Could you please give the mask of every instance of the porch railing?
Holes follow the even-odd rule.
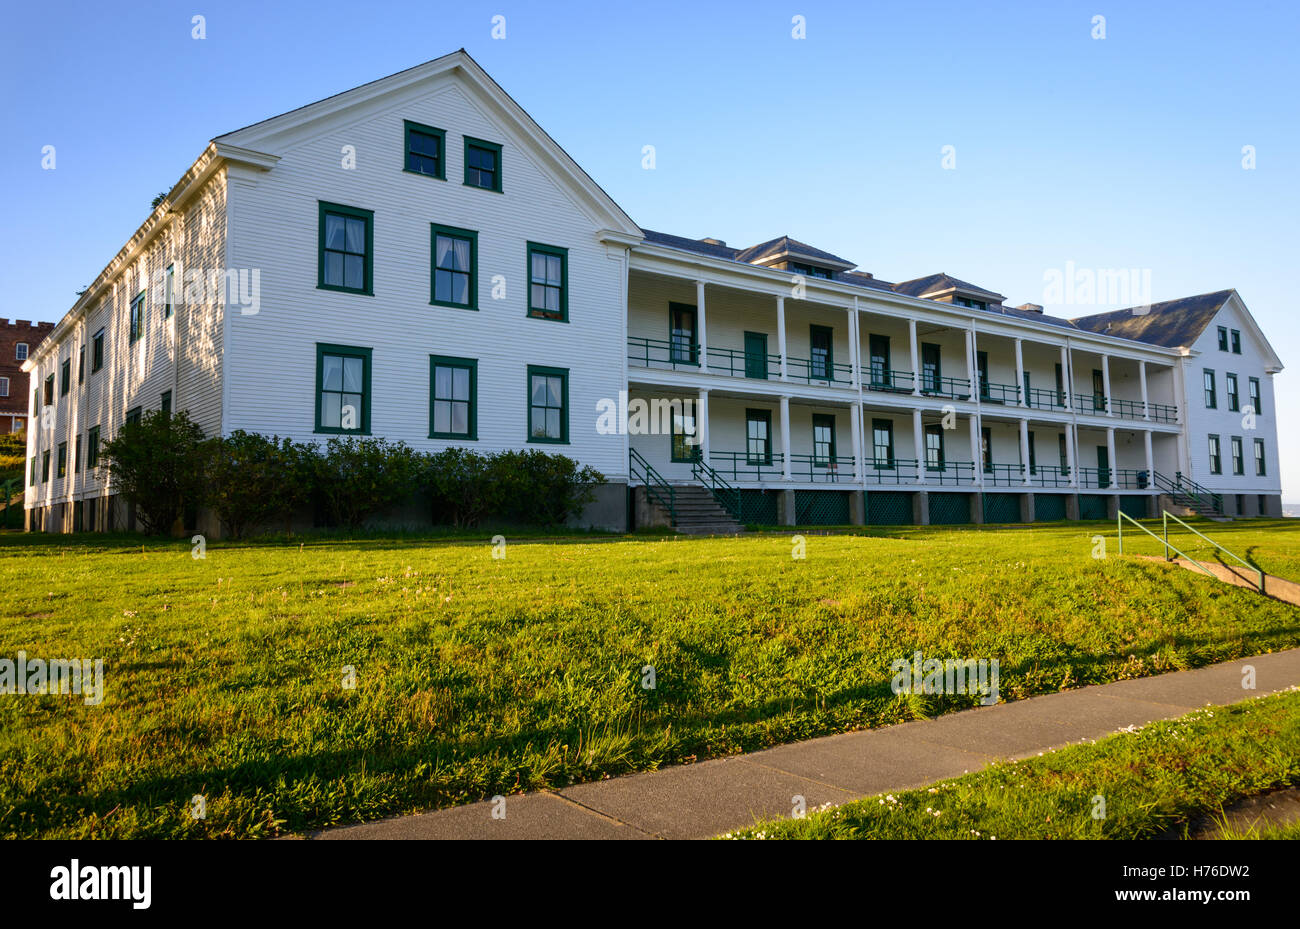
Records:
[[[799,481],[832,483],[853,482],[855,478],[853,457],[839,455],[831,456],[808,454],[790,454],[792,479]]]
[[[783,476],[784,457],[782,453],[774,453],[766,457],[752,457],[745,451],[718,451],[710,449],[709,454],[709,461],[714,470],[730,481],[751,481],[780,480]]]
[[[982,378],[978,379],[980,400],[984,402],[1010,404],[1020,404],[1020,388],[1015,385],[1010,385],[991,382]]]
[[[1062,391],[1051,390],[1039,388],[1029,388],[1027,395],[1027,403],[1031,408],[1066,412],[1069,408],[1066,394]]]
[[[901,393],[912,393],[915,382],[915,376],[913,372],[867,365],[861,368],[862,383],[864,388],[877,391]]]
[[[971,397],[970,383],[967,379],[944,377],[927,376],[922,375],[920,391],[923,395],[943,397],[952,399],[967,400]]]
[[[969,485],[974,483],[975,469],[976,465],[971,462],[945,460],[938,464],[926,463],[924,472],[925,482],[942,485]]]
[[[809,383],[820,382],[849,384],[852,379],[852,365],[833,362],[829,364],[804,358],[788,357],[787,362],[787,372],[790,379]]]

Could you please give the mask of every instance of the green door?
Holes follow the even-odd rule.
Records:
[[[750,332],[746,331],[744,335],[745,367],[745,377],[766,379],[768,375],[767,348],[767,335],[763,333]]]
[[[1097,452],[1098,474],[1098,485],[1102,488],[1108,488],[1111,482],[1110,465],[1107,446],[1097,446]]]

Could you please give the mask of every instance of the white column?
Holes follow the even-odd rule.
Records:
[[[699,442],[700,454],[701,459],[705,465],[709,465],[709,419],[708,410],[709,390],[701,389],[698,396],[698,403],[696,429]]]
[[[972,327],[966,331],[966,356],[968,381],[972,400],[978,402],[979,392],[976,382],[976,372],[975,357],[976,347],[974,331]]]
[[[1150,431],[1144,431],[1144,445],[1146,469],[1148,473],[1148,487],[1154,486],[1154,463],[1152,441],[1152,435]]]
[[[788,373],[784,300],[784,296],[776,296],[776,303],[777,308],[778,350],[780,357],[779,369],[781,381],[788,381]]]
[[[1109,355],[1103,354],[1102,357],[1103,388],[1105,395],[1106,415],[1113,416],[1114,412],[1111,391],[1110,373],[1109,364]]]
[[[705,289],[705,282],[697,279],[696,283],[697,297],[697,315],[700,368],[701,372],[707,373],[708,369],[707,335],[706,322]]]
[[[1062,345],[1060,349],[1060,360],[1062,371],[1062,387],[1064,395],[1065,408],[1073,410],[1072,385],[1072,374],[1070,366],[1069,350],[1067,345]]]
[[[1109,479],[1108,483],[1109,489],[1116,489],[1117,483],[1117,473],[1114,432],[1114,428],[1107,428],[1106,432],[1107,454],[1107,459],[1109,467]]]
[[[918,482],[925,483],[927,474],[926,467],[926,459],[922,415],[920,409],[914,409],[912,413],[914,440],[914,453],[918,463]]]
[[[862,409],[860,405],[855,403],[851,409],[851,428],[855,481],[861,484],[864,478],[862,445],[863,435]]]
[[[858,330],[858,315],[855,301],[855,305],[846,308],[848,320],[848,333],[850,344],[851,385],[855,390],[859,386],[860,372],[860,348]]]
[[[1067,423],[1065,427],[1067,459],[1067,465],[1069,470],[1070,486],[1078,488],[1078,474],[1075,436],[1075,427],[1071,424]]]
[[[917,322],[915,318],[908,319],[909,327],[910,351],[911,366],[913,374],[913,388],[912,392],[914,396],[919,396],[921,392],[921,381],[922,373],[920,368],[917,329]]]
[[[1028,432],[1028,418],[1021,418],[1019,421],[1019,434],[1024,483],[1026,486],[1031,484],[1029,445]]]
[[[1144,419],[1149,421],[1151,417],[1149,403],[1145,361],[1139,361],[1139,376],[1141,395],[1144,411]]]
[[[969,419],[970,444],[974,475],[974,483],[980,485],[983,481],[983,471],[980,452],[980,436],[979,417],[972,414]]]
[[[1018,393],[1021,399],[1020,405],[1027,408],[1029,399],[1024,387],[1024,372],[1022,340],[1016,337],[1015,342],[1016,382]]]
[[[783,479],[787,481],[791,480],[791,457],[789,413],[789,397],[781,396],[779,406],[781,438],[783,457]]]

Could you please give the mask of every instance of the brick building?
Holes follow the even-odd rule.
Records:
[[[1,320],[0,325],[0,435],[25,429],[29,405],[29,375],[22,370],[22,366],[31,352],[54,329],[54,322],[31,322],[24,320]]]

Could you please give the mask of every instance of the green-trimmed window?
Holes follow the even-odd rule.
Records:
[[[1230,439],[1230,452],[1232,464],[1232,473],[1235,475],[1244,475],[1244,451],[1242,438],[1237,436],[1232,436]]]
[[[161,394],[160,405],[160,411],[165,414],[170,415],[172,408],[172,393],[169,389]]]
[[[1251,407],[1256,415],[1262,414],[1261,400],[1260,379],[1251,376],[1248,381],[1248,387]]]
[[[38,482],[38,458],[34,454],[29,461],[29,486],[35,486]]]
[[[567,293],[567,249],[538,243],[528,242],[527,247],[529,278],[529,292],[528,315],[532,317],[562,321],[566,321],[568,316]]]
[[[66,441],[59,444],[57,448],[57,455],[56,476],[63,479],[67,473],[67,464],[68,446]]]
[[[52,405],[54,402],[55,377],[52,373],[45,378],[43,383],[44,391],[44,405]]]
[[[90,427],[87,433],[86,460],[86,465],[87,469],[97,467],[99,462],[100,440],[100,426]]]
[[[669,361],[672,363],[697,364],[699,360],[699,348],[697,340],[696,306],[670,302],[669,306],[670,320]]]
[[[321,343],[317,343],[316,410],[315,432],[320,433],[365,435],[370,434],[372,349]]]
[[[1266,467],[1265,444],[1262,439],[1254,439],[1254,453],[1256,472],[1257,476],[1266,476]]]
[[[137,424],[141,421],[143,412],[141,406],[137,406],[127,411],[125,418],[125,425]]]
[[[873,464],[876,469],[885,470],[890,470],[895,467],[894,448],[894,432],[892,420],[884,419],[872,419],[873,447]]]
[[[146,295],[147,291],[142,291],[131,301],[129,313],[129,342],[134,344],[143,334]]]
[[[92,365],[91,369],[92,373],[98,372],[104,365],[105,329],[101,328],[93,335],[92,346]]]
[[[700,458],[701,451],[697,432],[698,426],[693,406],[687,401],[674,401],[670,404],[671,410],[671,462],[692,462]]]
[[[477,309],[477,235],[475,231],[431,224],[432,274],[431,305]]]
[[[405,130],[405,163],[404,167],[406,171],[445,180],[445,130],[406,120],[404,124]]]
[[[941,424],[930,424],[924,426],[925,451],[926,455],[926,470],[944,471],[945,466],[944,434]]]
[[[747,463],[751,465],[772,465],[772,431],[770,410],[746,409],[746,451]]]
[[[827,467],[833,463],[836,456],[835,417],[830,414],[813,414],[812,418],[813,440],[813,464],[817,467]]]
[[[1235,354],[1242,354],[1241,341],[1241,333],[1237,330],[1231,330],[1231,352]]]
[[[41,482],[44,483],[50,481],[50,471],[51,453],[48,449],[42,452],[41,473]]]
[[[569,439],[568,408],[568,370],[564,369],[529,365],[527,369],[528,393],[528,441],[535,442],[568,443]]]
[[[319,233],[318,288],[373,296],[373,211],[319,201]]]
[[[1233,373],[1225,373],[1225,387],[1229,411],[1239,411],[1239,392],[1237,375]]]
[[[501,163],[502,145],[466,136],[464,140],[464,185],[502,193]]]
[[[1203,373],[1204,383],[1204,399],[1206,408],[1212,409],[1217,408],[1217,393],[1215,377],[1215,372],[1210,369],[1205,369]]]
[[[164,293],[163,318],[168,319],[172,317],[174,311],[175,289],[175,271],[174,264],[170,264],[165,268],[164,283]]]
[[[1036,460],[1035,437],[1033,431],[1027,431],[1026,437],[1027,442],[1029,470],[1031,475],[1037,474]]]
[[[1222,473],[1220,437],[1217,435],[1209,435],[1208,440],[1209,462],[1210,474],[1218,475]]]
[[[1217,327],[1218,349],[1221,351],[1229,351],[1228,328],[1224,326]]]
[[[810,378],[830,381],[834,379],[833,356],[833,332],[831,328],[817,325],[810,325]]]
[[[80,435],[74,436],[73,455],[73,469],[74,473],[81,473],[82,467],[83,437]]]
[[[430,438],[476,440],[476,414],[477,360],[430,355]]]
[[[68,394],[71,386],[71,359],[69,358],[63,361],[61,365],[60,376],[60,396]]]
[[[78,381],[79,385],[84,384],[86,372],[85,368],[86,352],[84,344],[79,348],[78,363]]]

